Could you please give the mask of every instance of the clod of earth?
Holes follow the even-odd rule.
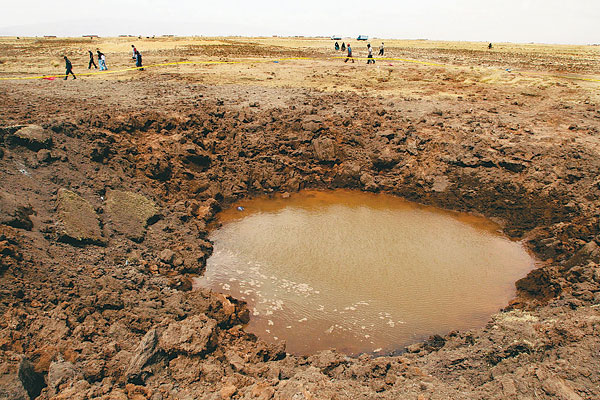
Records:
[[[106,197],[106,206],[107,214],[111,220],[113,228],[118,232],[135,241],[143,241],[148,224],[154,222],[159,210],[153,201],[140,194],[130,192],[114,190],[108,190]]]
[[[78,242],[82,244],[89,243],[101,243],[103,239],[98,216],[89,202],[85,199],[72,191],[64,189],[60,189],[57,197],[57,206],[58,218],[62,226],[59,231],[59,235],[62,240]]]
[[[189,317],[184,320],[172,323],[167,328],[161,336],[159,340],[159,347],[168,353],[179,353],[193,355],[200,355],[212,350],[216,344],[216,334],[215,329],[217,322],[213,319],[211,319],[202,314]]]
[[[31,150],[37,151],[41,149],[48,149],[52,147],[53,141],[50,132],[46,130],[42,127],[37,125],[29,125],[31,126],[26,126],[18,130],[13,134],[8,136],[8,142],[14,145],[21,145],[26,147]]]
[[[30,204],[27,203],[24,199],[3,191],[0,191],[0,224],[8,225],[16,228],[20,228],[30,230],[33,228],[33,223],[30,218],[30,217],[34,212]]]

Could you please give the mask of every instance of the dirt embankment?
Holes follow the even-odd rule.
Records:
[[[2,104],[6,112],[0,128],[0,314],[0,394],[9,398],[108,399],[258,398],[262,399],[383,398],[600,398],[600,376],[596,368],[600,351],[600,248],[598,157],[598,105],[583,101],[570,103],[566,112],[556,100],[540,110],[559,121],[578,120],[565,127],[543,125],[518,117],[530,95],[510,93],[511,99],[491,108],[486,99],[431,102],[413,98],[390,100],[369,96],[284,89],[257,90],[249,108],[246,104],[247,88],[234,86],[221,89],[164,80],[152,89],[164,94],[163,103],[149,108],[141,102],[117,107],[99,102],[87,105],[70,100],[58,105],[49,100],[65,93],[49,93],[41,101],[31,94],[41,89],[12,85]],[[423,203],[482,214],[502,221],[507,235],[523,239],[544,264],[517,283],[518,297],[481,329],[438,335],[391,356],[350,358],[330,351],[305,358],[286,354],[284,347],[265,344],[240,327],[249,317],[243,303],[219,294],[191,290],[190,275],[201,273],[212,249],[206,227],[218,210],[246,196],[295,191],[305,188],[345,188],[387,192]],[[138,89],[138,82],[112,82],[108,87],[120,96]],[[94,82],[89,92],[108,89],[104,82]],[[286,99],[283,106],[273,99],[273,93]],[[507,93],[493,93],[499,100]]]

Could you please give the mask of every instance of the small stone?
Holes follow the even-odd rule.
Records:
[[[329,138],[319,138],[313,140],[312,143],[314,151],[315,158],[320,161],[324,161],[328,162],[335,161],[338,157],[338,151],[335,143],[333,139]]]
[[[421,343],[414,343],[416,344],[409,345],[406,349],[408,353],[416,353],[420,352],[423,348],[423,344]]]
[[[51,154],[50,150],[46,149],[42,149],[37,152],[36,157],[38,161],[38,162],[43,163],[51,161]]]
[[[360,182],[363,184],[366,191],[370,191],[374,192],[378,190],[379,188],[373,176],[367,173],[363,173],[360,177]]]
[[[250,393],[252,397],[258,400],[270,400],[274,396],[275,390],[271,385],[265,382],[266,383],[259,383],[255,384]]]
[[[235,385],[227,385],[222,388],[221,387],[220,393],[221,399],[228,399],[232,397],[237,391],[237,389]]]
[[[450,184],[450,182],[446,176],[435,176],[433,179],[432,190],[435,192],[443,192],[447,189]]]
[[[57,393],[60,386],[68,382],[74,382],[78,380],[83,376],[81,374],[71,362],[63,361],[57,361],[50,364],[47,381],[48,381],[48,385],[52,393]]]
[[[168,249],[164,249],[159,255],[160,260],[165,263],[168,264],[172,264],[175,256],[175,254],[172,250]]]
[[[169,353],[178,353],[194,355],[202,354],[212,350],[215,346],[216,336],[215,331],[216,325],[216,321],[207,317],[203,314],[191,316],[181,321],[171,323],[159,339],[159,347]]]
[[[6,192],[0,191],[0,224],[3,224],[18,228],[29,230],[33,229],[33,223],[28,216],[34,213],[30,205],[26,203],[23,197],[14,195]]]

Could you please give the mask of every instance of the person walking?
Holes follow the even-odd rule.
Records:
[[[66,66],[66,69],[65,76],[64,80],[67,80],[69,74],[73,75],[73,79],[76,79],[76,77],[73,72],[72,69],[72,64],[65,54],[64,58]]]
[[[88,69],[91,69],[92,65],[93,65],[96,70],[98,68],[94,61],[94,56],[91,50],[88,50],[89,56],[89,60]]]
[[[137,50],[136,48],[133,44],[131,45],[132,49],[132,59],[135,60],[136,60],[136,56]]]
[[[136,55],[136,67],[141,71],[145,70],[144,69],[142,66],[142,56],[140,52],[136,50],[135,57]]]
[[[375,64],[375,60],[373,58],[373,54],[372,50],[373,50],[370,44],[371,43],[367,44],[368,53],[368,57],[367,64],[373,63],[374,64]]]
[[[342,52],[346,50],[346,46],[344,42],[342,42],[341,49]]]
[[[107,70],[105,59],[105,55],[101,52],[98,50],[97,49],[98,62],[100,66],[100,70],[103,71],[103,70]]]
[[[349,60],[351,59],[353,64],[355,62],[353,57],[352,55],[352,51],[350,43],[348,43],[347,48],[347,57],[345,61],[345,63]]]
[[[380,48],[379,47],[379,51],[378,55],[380,56],[383,56],[384,54],[384,44],[382,41]]]
[[[339,51],[340,47],[338,42],[336,40],[334,47],[336,51]]]

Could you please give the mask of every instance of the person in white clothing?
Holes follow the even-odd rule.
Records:
[[[106,70],[107,70],[105,59],[105,55],[101,52],[98,49],[97,51],[98,61],[100,68],[101,71]]]
[[[368,57],[367,64],[373,63],[374,65],[375,61],[373,58],[373,55],[372,48],[370,44],[367,44],[368,52]]]

